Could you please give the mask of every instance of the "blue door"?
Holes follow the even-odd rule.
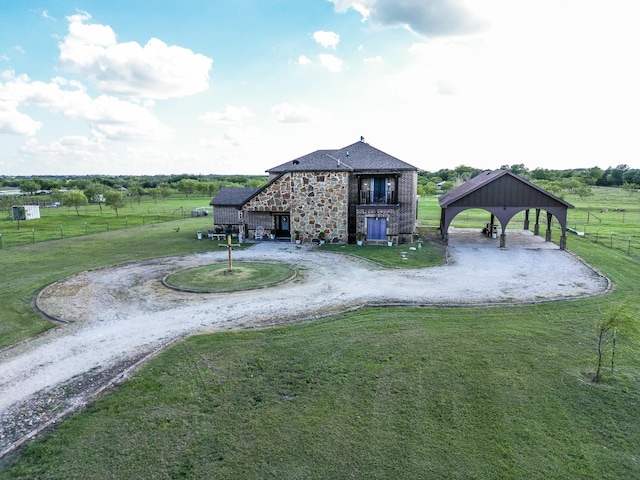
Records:
[[[367,218],[367,240],[386,240],[386,218]]]

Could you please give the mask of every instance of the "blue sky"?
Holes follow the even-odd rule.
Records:
[[[262,0],[0,1],[0,175],[126,174],[133,175],[172,173],[261,174],[270,167],[318,149],[341,148],[364,136],[368,143],[420,168],[432,171],[464,165],[490,169],[513,164],[554,169],[620,165],[640,168],[640,70],[637,65],[640,31],[635,24],[640,15],[640,3],[632,0]]]

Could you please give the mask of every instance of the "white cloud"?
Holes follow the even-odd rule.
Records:
[[[200,116],[199,118],[207,123],[240,123],[246,119],[254,117],[254,115],[247,106],[237,106],[227,105],[225,112],[208,112]]]
[[[324,48],[331,48],[335,50],[339,42],[340,37],[337,33],[329,31],[317,31],[313,33],[313,39]]]
[[[49,14],[49,11],[45,9],[41,13],[41,15],[43,18],[55,21],[56,19]]]
[[[107,163],[106,159],[110,157],[104,148],[103,139],[99,137],[75,136],[66,136],[56,141],[48,143],[41,143],[35,139],[28,140],[20,149],[20,156],[28,161],[35,161],[39,164],[42,171],[56,173],[62,172],[87,173],[97,173],[95,165]]]
[[[343,61],[337,57],[333,55],[329,54],[320,54],[319,57],[320,62],[323,68],[327,69],[330,73],[338,73],[342,70]]]
[[[32,136],[41,128],[42,123],[34,120],[27,115],[20,113],[13,109],[8,108],[6,111],[0,103],[0,133],[23,135]]]
[[[337,12],[342,13],[346,12],[350,8],[354,10],[359,13],[362,17],[362,21],[365,22],[368,18],[370,14],[370,7],[375,4],[375,0],[364,0],[360,1],[348,0],[328,0],[334,4],[334,7]]]
[[[296,61],[297,65],[304,66],[308,65],[312,63],[310,59],[305,55],[300,55]]]
[[[303,104],[293,104],[284,102],[273,107],[271,110],[276,116],[278,122],[285,123],[303,123],[310,122],[316,112],[313,107]]]
[[[71,71],[77,72],[93,82],[104,92],[134,97],[162,99],[186,96],[206,90],[209,85],[209,73],[213,60],[203,55],[194,53],[190,50],[179,46],[169,46],[159,39],[151,38],[144,47],[135,42],[118,43],[115,32],[109,26],[84,23],[92,18],[88,13],[82,13],[69,17],[69,33],[59,45],[60,51],[59,63],[62,67]]]
[[[113,140],[163,140],[173,135],[173,129],[162,124],[152,112],[143,106],[122,100],[112,96],[102,95],[94,99],[88,95],[85,88],[78,82],[56,77],[49,83],[38,81],[32,81],[25,75],[15,77],[8,71],[2,76],[9,79],[4,83],[0,83],[0,97],[3,98],[4,111],[14,112],[14,118],[21,118],[17,112],[18,106],[29,105],[47,109],[71,119],[85,121],[96,132]],[[38,122],[32,122],[31,130],[23,126],[21,130],[29,134]],[[22,117],[22,122],[27,121]]]
[[[366,63],[382,63],[383,61],[383,59],[380,55],[372,57],[367,57],[363,59],[363,62]]]
[[[252,126],[248,127],[232,126],[224,130],[222,138],[200,138],[199,143],[200,147],[209,149],[224,150],[228,150],[233,148],[242,147],[253,144],[260,138],[262,137],[262,128]]]
[[[244,146],[253,143],[257,137],[261,133],[261,129],[254,127],[241,128],[239,127],[231,127],[224,131],[224,139],[228,142],[235,147]]]

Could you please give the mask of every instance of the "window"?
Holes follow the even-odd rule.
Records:
[[[375,176],[373,177],[362,177],[360,183],[360,204],[385,204],[396,203],[396,177],[383,177]]]

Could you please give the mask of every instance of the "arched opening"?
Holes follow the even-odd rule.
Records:
[[[530,226],[530,211],[535,209],[535,216],[534,235],[540,235],[540,215],[542,211],[546,212],[546,220],[545,241],[551,241],[551,233],[552,219],[556,218],[561,228],[560,249],[564,250],[566,246],[566,235],[567,209],[573,206],[512,173],[508,171],[499,170],[491,172],[485,172],[473,178],[444,195],[440,199],[441,210],[440,229],[444,244],[448,244],[448,229],[453,219],[460,213],[469,209],[479,209],[486,210],[490,215],[490,220],[486,226],[492,236],[495,227],[499,222],[500,228],[500,247],[506,247],[506,227],[516,214],[526,211],[522,229],[529,230]]]

